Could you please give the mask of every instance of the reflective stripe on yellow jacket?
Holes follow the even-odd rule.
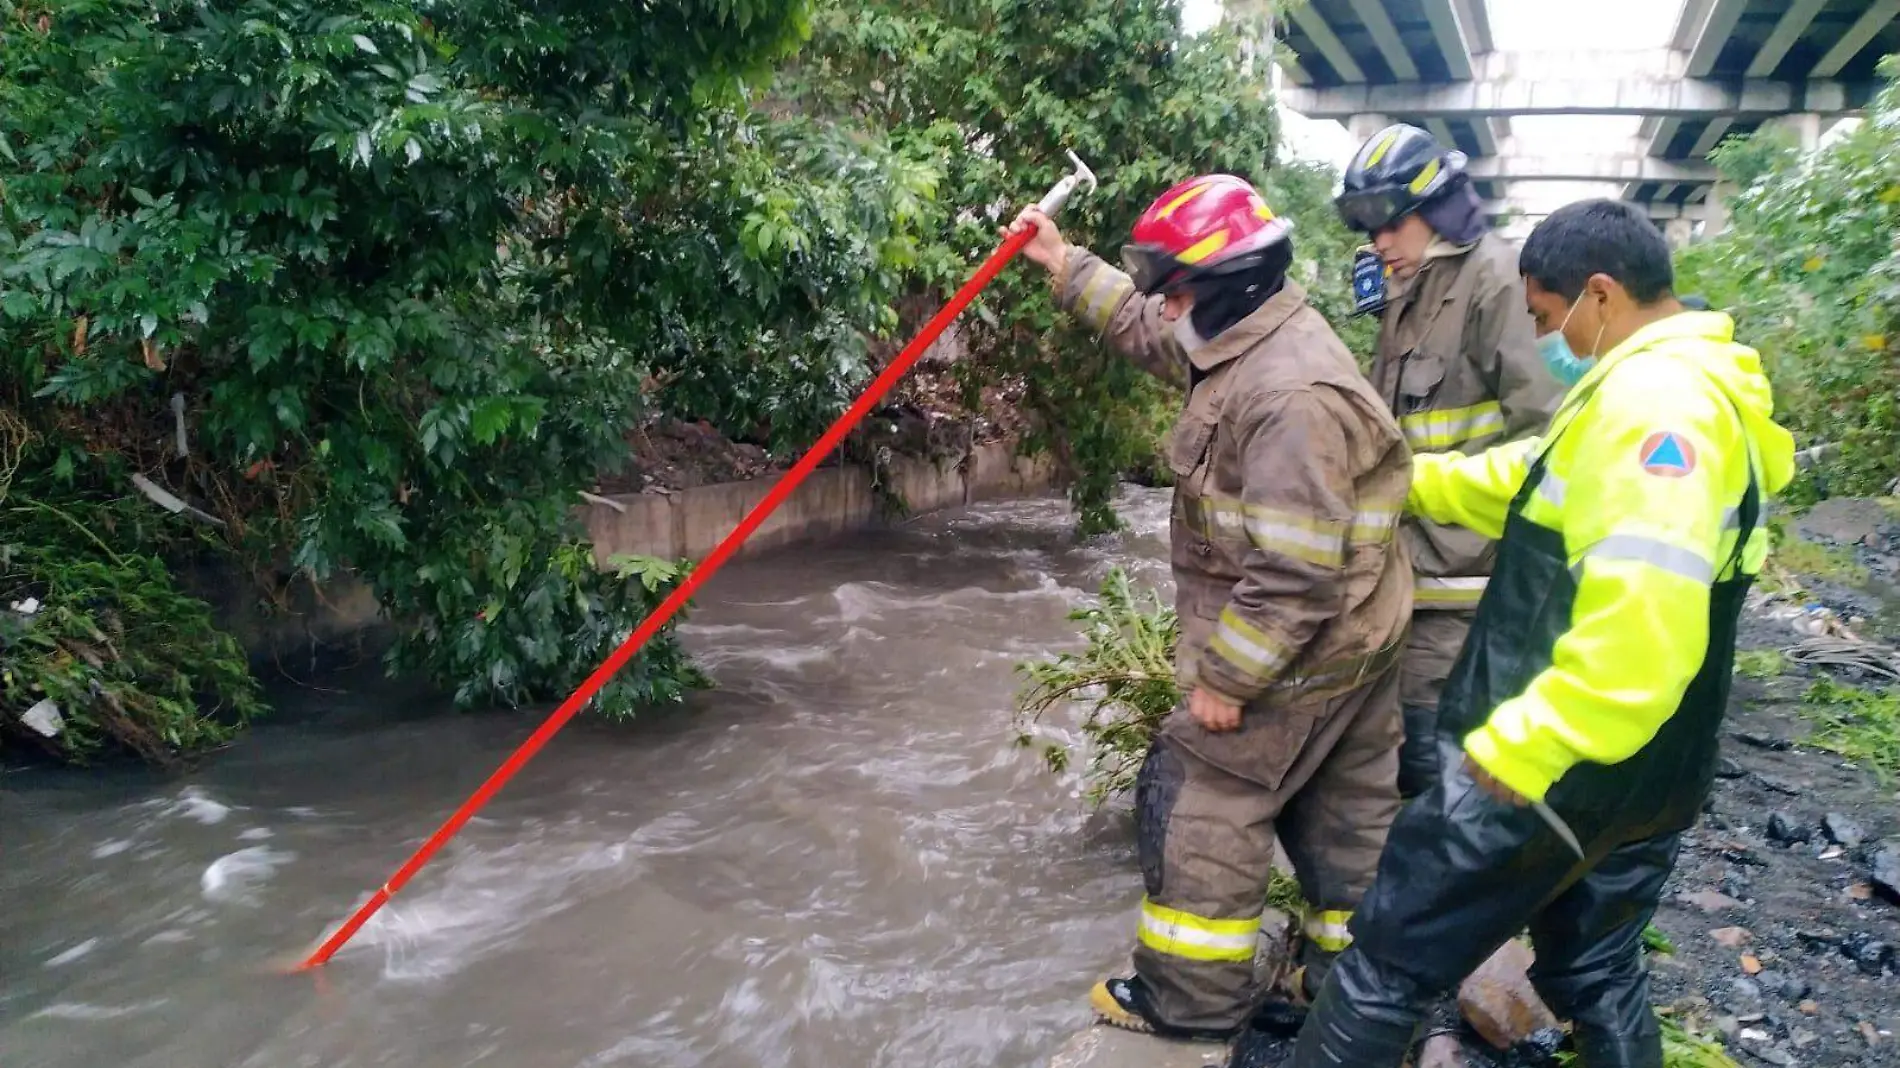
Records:
[[[1569,630],[1556,642],[1551,665],[1465,739],[1466,752],[1497,779],[1534,801],[1579,761],[1615,764],[1641,750],[1673,711],[1706,655],[1709,588],[1732,553],[1738,532],[1736,510],[1748,480],[1751,454],[1763,495],[1779,492],[1793,476],[1793,438],[1772,421],[1772,393],[1754,350],[1733,342],[1730,317],[1717,312],[1687,312],[1648,325],[1612,351],[1571,391],[1544,438],[1522,440],[1470,456],[1457,453],[1415,455],[1409,508],[1437,522],[1459,524],[1491,538],[1501,537],[1508,507],[1544,441],[1554,441],[1544,476],[1524,508],[1524,519],[1560,533],[1578,586]],[[1742,568],[1757,573],[1767,554],[1766,529],[1758,525],[1744,549]]]

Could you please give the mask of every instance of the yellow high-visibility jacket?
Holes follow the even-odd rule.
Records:
[[[1522,693],[1503,702],[1464,741],[1466,752],[1493,777],[1534,802],[1579,761],[1615,764],[1639,752],[1676,709],[1707,652],[1710,587],[1735,550],[1737,507],[1748,484],[1750,456],[1763,500],[1784,488],[1794,475],[1793,437],[1772,420],[1772,392],[1756,351],[1733,340],[1733,320],[1720,312],[1684,312],[1649,325],[1603,356],[1566,397],[1545,434],[1469,456],[1458,453],[1416,454],[1408,508],[1435,521],[1461,525],[1495,539],[1502,535],[1508,509],[1545,442],[1554,440],[1544,476],[1523,507],[1523,519],[1561,534],[1577,587],[1570,628],[1556,641],[1551,664]],[[1765,525],[1758,522],[1743,549],[1742,570],[1758,574],[1769,550]]]

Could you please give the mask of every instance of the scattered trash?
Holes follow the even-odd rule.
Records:
[[[21,722],[43,736],[51,738],[57,736],[64,727],[63,718],[57,705],[51,698],[45,698],[36,703],[20,716]]]

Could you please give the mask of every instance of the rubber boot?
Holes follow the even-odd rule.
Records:
[[[1374,984],[1349,982],[1349,970],[1334,968],[1301,1030],[1288,1068],[1400,1068],[1421,1029],[1422,1020],[1418,1012],[1388,1012],[1363,1004],[1370,999],[1348,995],[1351,987]],[[1361,960],[1354,962],[1362,973],[1371,967]]]

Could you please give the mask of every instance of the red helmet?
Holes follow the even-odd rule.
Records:
[[[1228,174],[1198,176],[1172,187],[1155,200],[1134,225],[1130,243],[1123,247],[1122,260],[1138,289],[1145,293],[1175,291],[1193,280],[1245,270],[1260,263],[1264,249],[1288,238],[1292,222],[1276,216],[1248,182]]]

